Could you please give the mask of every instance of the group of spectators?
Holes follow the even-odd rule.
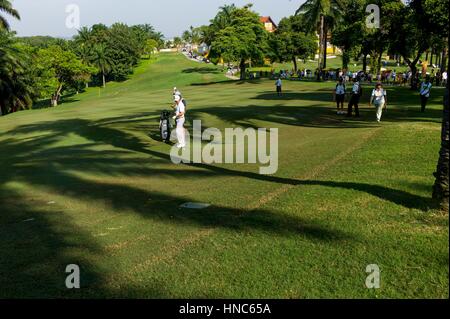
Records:
[[[411,81],[415,81],[415,83],[419,84],[428,76],[433,86],[446,86],[448,79],[448,75],[446,71],[442,72],[432,69],[430,74],[422,74],[421,72],[417,71],[414,77],[411,71],[403,72],[397,72],[396,69],[383,71],[376,74],[368,73],[361,71],[355,72],[348,70],[317,70],[314,72],[306,69],[296,71],[292,70],[281,70],[278,74],[272,69],[270,76],[273,80],[278,78],[292,80],[315,79],[319,78],[324,81],[337,81],[342,78],[344,83],[352,82],[358,78],[360,82],[373,83],[381,83],[384,85],[390,85],[407,86],[412,84]],[[247,78],[256,78],[252,74]]]

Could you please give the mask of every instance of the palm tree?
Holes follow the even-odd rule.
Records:
[[[11,4],[9,0],[0,0],[0,13],[4,12],[10,15],[15,18],[20,20],[20,16],[17,10],[14,9]],[[7,20],[1,14],[0,17],[0,30],[3,29],[9,30],[9,24]]]
[[[32,98],[34,95],[34,89],[31,78],[27,74],[26,70],[28,60],[18,48],[14,46],[14,44],[9,34],[4,32],[0,32],[0,103],[1,115],[5,115],[11,112],[30,107],[32,103]]]
[[[236,6],[233,4],[229,5],[220,6],[218,14],[216,16],[211,22],[218,30],[221,30],[225,28],[230,25],[233,11],[236,10]]]
[[[342,17],[343,7],[341,0],[308,0],[296,11],[296,15],[301,14],[304,16],[305,25],[309,30],[311,32],[318,30],[320,35],[319,69],[326,68],[327,45],[328,41],[328,32],[332,30],[335,25]],[[321,61],[321,55],[323,55],[323,61]]]
[[[441,136],[441,146],[439,154],[439,158],[436,171],[434,174],[435,178],[435,183],[433,187],[433,199],[437,201],[441,206],[442,209],[448,211],[449,206],[449,152],[449,91],[449,83],[447,83],[447,89],[445,90],[444,103],[443,118]],[[449,70],[449,67],[446,69]]]
[[[112,60],[108,55],[107,49],[105,45],[101,44],[98,44],[93,47],[93,53],[91,61],[93,65],[97,67],[100,71],[102,75],[102,80],[104,89],[106,86],[106,73],[110,71],[111,69],[112,64]]]
[[[82,28],[78,30],[78,34],[75,36],[75,40],[76,42],[80,42],[82,44],[86,44],[86,45],[91,42],[92,42],[92,32],[91,28],[86,27],[82,27]]]

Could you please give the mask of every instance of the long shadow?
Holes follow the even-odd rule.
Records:
[[[231,79],[227,80],[213,81],[208,82],[192,83],[191,86],[208,86],[222,84],[230,84],[239,85],[248,84],[252,84],[256,85],[261,83],[265,80],[259,79],[255,79],[251,80],[245,79],[247,80],[232,80]]]
[[[180,214],[178,208],[180,204],[189,201],[189,198],[179,198],[162,194],[150,193],[141,190],[113,184],[98,184],[67,173],[55,167],[64,167],[68,170],[77,168],[77,171],[97,173],[109,171],[111,176],[122,174],[126,176],[137,175],[146,176],[171,175],[179,178],[206,177],[218,176],[215,169],[205,170],[208,166],[187,170],[182,167],[178,169],[143,168],[139,167],[139,160],[126,160],[121,169],[120,162],[117,157],[122,151],[115,151],[111,153],[104,151],[96,156],[96,152],[89,149],[92,144],[73,146],[65,146],[34,152],[31,160],[24,150],[33,149],[41,149],[55,142],[70,130],[96,143],[108,144],[121,149],[149,155],[157,160],[151,160],[155,165],[159,162],[166,163],[170,160],[168,155],[149,150],[146,144],[135,137],[114,129],[93,125],[90,121],[80,120],[58,121],[56,126],[49,123],[36,126],[32,125],[17,129],[18,132],[34,132],[42,130],[47,132],[53,127],[54,131],[39,138],[17,142],[8,139],[2,146],[4,150],[15,155],[13,167],[17,164],[19,168],[14,169],[14,174],[7,174],[13,170],[4,171],[2,175],[4,182],[10,180],[21,181],[25,183],[53,188],[60,193],[70,193],[79,198],[85,198],[89,200],[102,199],[108,199],[120,210],[131,208],[136,212],[152,217],[159,216],[173,221],[173,216],[180,216],[180,221],[210,227],[221,227],[239,229],[240,225],[245,228],[249,227],[275,233],[299,233],[297,225],[302,221],[287,217],[280,217],[276,214],[266,211],[253,211],[251,215],[244,214],[239,219],[231,218],[242,211],[221,207],[215,207],[200,214],[185,212]],[[157,205],[149,207],[143,205],[151,197],[158,203],[162,201],[171,203],[162,207]],[[72,158],[73,154],[80,154],[77,158]],[[307,228],[303,227],[306,235],[308,235]],[[283,227],[273,227],[281,223]],[[325,238],[328,231],[324,230]],[[127,199],[133,198],[132,203]],[[51,165],[47,164],[51,159]]]
[[[262,175],[250,172],[230,170],[224,167],[204,164],[186,164],[190,166],[203,169],[222,175],[244,177],[267,182],[292,185],[318,185],[330,187],[337,187],[361,191],[405,207],[411,208],[426,209],[432,205],[431,199],[426,198],[406,192],[389,188],[384,186],[350,182],[324,181],[305,181],[293,179]],[[57,121],[58,125],[54,126],[50,123],[38,125],[37,127],[27,126],[17,129],[19,131],[24,130],[28,132],[31,130],[49,130],[48,124],[58,130],[62,128],[65,134],[68,128],[76,128],[75,132],[85,138],[97,143],[109,144],[122,149],[145,154],[169,162],[171,157],[167,154],[155,151],[149,148],[147,143],[136,137],[115,129],[100,126],[88,121],[82,120]],[[199,172],[193,172],[194,175]]]
[[[0,186],[0,197],[2,212],[0,219],[0,298],[77,298],[89,296],[106,297],[112,297],[118,293],[104,289],[103,284],[105,275],[93,265],[88,257],[100,254],[101,250],[85,231],[81,229],[65,215],[60,212],[44,208],[46,204],[35,200],[29,203],[18,193]],[[66,267],[74,263],[80,267],[81,289],[67,289],[66,284]],[[81,250],[85,251],[84,255],[76,254]]]
[[[198,109],[191,109],[189,112],[189,118],[198,118],[205,114],[212,115],[235,126],[252,127],[257,128],[255,121],[269,122],[284,125],[304,127],[329,128],[343,129],[348,128],[375,128],[380,126],[373,121],[366,120],[366,111],[361,111],[362,117],[358,119],[348,119],[343,116],[337,116],[331,109],[321,105],[299,106],[285,106],[281,102],[279,104],[267,106],[251,104],[244,106],[211,107]]]
[[[373,109],[363,108],[360,109],[361,116],[358,118],[353,117],[349,118],[335,114],[335,110],[332,106],[333,102],[329,101],[329,108],[321,104],[316,104],[297,106],[286,106],[282,104],[283,98],[273,98],[275,105],[266,105],[250,104],[246,106],[210,107],[189,110],[189,118],[197,118],[204,114],[212,115],[236,126],[252,126],[255,121],[270,122],[284,125],[304,127],[327,128],[335,128],[339,129],[352,128],[374,128],[379,127],[383,124],[378,124],[375,120],[375,113]],[[442,119],[442,111],[435,109],[426,110],[426,113],[421,113],[420,110],[410,110],[399,108],[390,108],[383,116],[383,122],[423,122],[440,123]],[[323,102],[319,97],[315,97],[318,102]]]
[[[182,73],[186,73],[189,74],[193,73],[206,74],[218,74],[222,73],[219,69],[212,67],[197,67],[193,68],[189,68],[182,70]]]
[[[90,121],[78,119],[42,123],[22,126],[4,134],[10,138],[5,139],[0,147],[3,153],[10,156],[0,158],[0,195],[2,213],[0,217],[0,275],[1,297],[58,297],[73,298],[83,297],[154,296],[165,296],[165,290],[157,285],[141,291],[126,289],[122,292],[104,288],[105,276],[90,260],[91,255],[101,256],[105,254],[92,237],[79,228],[62,212],[46,207],[46,203],[33,202],[29,203],[19,194],[6,187],[7,182],[15,181],[49,189],[61,194],[90,202],[95,201],[108,201],[117,211],[130,210],[146,218],[208,228],[218,228],[239,232],[246,230],[255,230],[269,233],[275,236],[302,236],[309,239],[334,244],[348,240],[358,240],[352,234],[314,224],[299,218],[261,209],[253,209],[250,214],[246,210],[218,206],[199,211],[180,209],[179,205],[191,199],[158,192],[150,192],[124,185],[92,182],[70,172],[101,173],[110,176],[175,176],[182,179],[203,178],[226,176],[246,178],[283,185],[306,186],[315,185],[333,188],[342,188],[363,192],[405,207],[425,210],[432,206],[431,199],[379,185],[351,182],[308,180],[299,180],[232,170],[227,168],[203,164],[165,168],[161,169],[159,165],[170,163],[169,155],[149,148],[148,142],[130,134],[105,126],[124,121],[133,121],[130,117]],[[84,288],[79,291],[68,291],[65,287],[65,265],[77,263],[82,267]],[[85,144],[69,146],[52,146],[70,133],[75,133],[91,141]],[[135,158],[129,157],[133,152],[150,156],[155,167],[142,167],[143,160],[142,155]],[[111,145],[121,150],[91,150],[95,144]],[[33,139],[18,139],[15,135],[20,133],[36,135]],[[89,253],[84,258],[71,252],[80,250]],[[119,159],[123,155],[127,155],[125,160]],[[142,121],[138,115],[134,120]]]

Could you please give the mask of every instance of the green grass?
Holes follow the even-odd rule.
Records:
[[[106,89],[91,88],[85,93],[72,97],[59,107],[22,112],[0,118],[0,297],[53,297],[76,298],[134,297],[151,298],[217,297],[224,298],[448,298],[448,215],[434,210],[430,195],[439,146],[442,89],[434,89],[428,112],[420,114],[418,95],[405,88],[388,88],[390,108],[381,124],[376,124],[374,110],[365,107],[370,89],[366,87],[361,119],[346,119],[335,115],[330,92],[334,83],[286,82],[284,98],[275,98],[273,81],[230,82],[214,67],[188,61],[180,55],[164,54],[155,62],[144,61],[131,79],[123,83],[110,83]],[[279,172],[273,176],[258,175],[258,165],[173,165],[168,157],[170,146],[157,141],[158,114],[171,103],[171,91],[176,84],[189,100],[189,119],[202,119],[206,127],[274,127],[279,129]],[[82,290],[65,289],[65,267],[69,264],[80,264]],[[381,289],[365,289],[366,267],[377,263],[381,269]],[[199,211],[180,209],[179,205],[188,201],[212,203],[212,207]]]

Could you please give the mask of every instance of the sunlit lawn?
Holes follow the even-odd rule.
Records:
[[[375,123],[374,110],[366,107],[370,89],[366,87],[361,119],[348,119],[336,115],[331,97],[333,83],[285,82],[284,98],[275,98],[273,81],[231,82],[212,66],[190,62],[180,55],[166,54],[153,63],[145,61],[129,82],[109,84],[105,90],[91,88],[85,93],[71,97],[59,107],[17,113],[0,119],[0,297],[113,297],[176,298],[182,297],[291,298],[448,298],[448,215],[435,211],[430,197],[439,146],[442,89],[435,89],[426,114],[419,113],[419,97],[407,88],[387,88],[391,107],[380,124]],[[271,177],[258,174],[259,165],[226,164],[220,165],[174,165],[169,158],[170,146],[160,142],[157,135],[159,112],[170,106],[172,86],[179,86],[188,101],[189,120],[202,119],[205,127],[262,127],[279,129],[279,171]],[[65,289],[65,266],[77,263],[81,268],[81,290]],[[365,287],[368,264],[377,264],[381,269],[381,289],[370,290]],[[180,205],[187,202],[211,203],[212,207],[202,210],[180,209]]]

